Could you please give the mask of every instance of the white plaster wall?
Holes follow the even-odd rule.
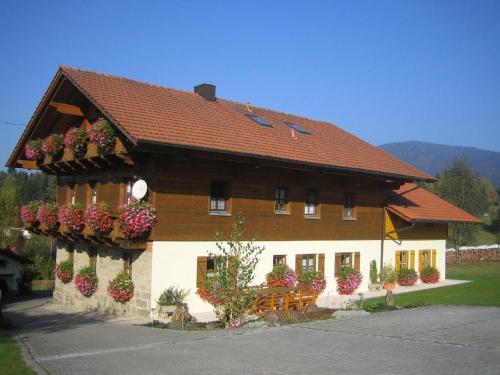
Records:
[[[360,270],[363,276],[363,281],[358,291],[361,292],[366,291],[369,283],[369,266],[371,260],[375,260],[380,272],[380,240],[367,240],[365,241],[263,241],[255,242],[255,245],[266,247],[256,270],[256,276],[253,284],[257,285],[265,282],[265,276],[272,268],[273,255],[287,255],[287,264],[294,270],[295,266],[295,254],[325,254],[325,276],[328,286],[322,295],[322,301],[328,301],[330,296],[337,295],[336,290],[334,259],[337,252],[360,252]],[[201,300],[196,294],[197,256],[207,256],[209,252],[217,253],[216,242],[196,242],[184,241],[180,242],[158,241],[153,243],[151,299],[151,306],[157,306],[155,301],[165,289],[171,286],[177,286],[183,289],[189,289],[190,293],[186,300],[189,306],[190,312],[197,314],[212,311],[211,305]],[[418,241],[404,241],[400,244],[390,241],[386,241],[384,247],[384,263],[394,265],[395,250],[416,250],[418,254],[418,249],[437,249],[437,265],[443,279],[445,275],[445,240],[420,240]]]
[[[16,260],[6,256],[0,255],[0,260],[5,260],[7,266],[0,268],[0,278],[6,280],[8,286],[10,291],[17,291],[18,289],[17,281],[21,276],[24,268],[22,263]]]

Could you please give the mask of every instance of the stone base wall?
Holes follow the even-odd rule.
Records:
[[[132,315],[146,317],[150,315],[152,253],[148,251],[135,251],[104,247],[92,247],[97,253],[96,271],[99,282],[98,290],[90,297],[84,297],[76,288],[73,280],[66,285],[56,278],[54,297],[55,302],[87,311],[99,311],[119,315]],[[122,271],[124,262],[123,257],[124,253],[131,255],[133,260],[131,275],[135,285],[134,296],[129,302],[123,304],[114,301],[112,297],[108,295],[107,288],[110,280],[114,279],[118,273]],[[74,275],[81,268],[90,264],[90,247],[85,245],[74,245]],[[68,244],[60,243],[57,252],[57,263],[69,258]]]

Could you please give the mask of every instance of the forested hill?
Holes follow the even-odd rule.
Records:
[[[495,186],[500,187],[500,152],[489,151],[471,147],[456,146],[436,144],[424,142],[409,141],[407,142],[389,143],[379,146],[381,148],[406,162],[415,166],[433,175],[435,175],[451,165],[454,159],[465,156],[469,159],[474,170],[478,175],[487,177]]]

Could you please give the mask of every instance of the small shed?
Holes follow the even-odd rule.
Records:
[[[31,262],[30,260],[16,253],[15,247],[11,246],[7,246],[9,247],[0,250],[0,288],[3,295],[10,291],[18,291],[18,281],[21,277],[24,269],[24,265]]]

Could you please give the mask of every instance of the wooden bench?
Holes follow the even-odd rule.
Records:
[[[275,312],[281,310],[285,311],[290,309],[297,310],[305,308],[310,304],[315,304],[318,296],[317,292],[306,291],[293,288],[261,287],[263,288],[256,289],[256,296],[252,309],[253,313],[260,317],[269,312]]]

